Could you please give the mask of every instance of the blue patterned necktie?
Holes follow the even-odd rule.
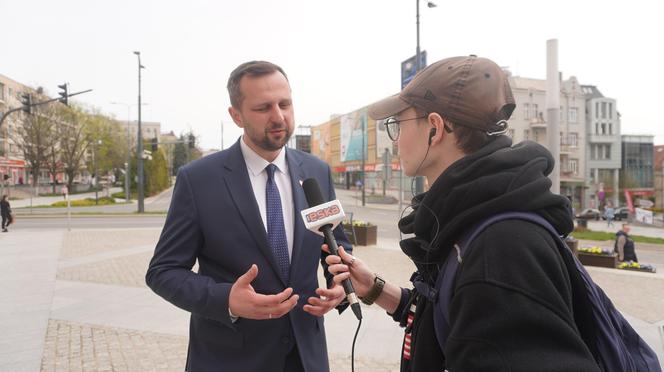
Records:
[[[265,169],[267,173],[268,177],[266,188],[266,208],[267,220],[268,242],[272,250],[281,271],[282,278],[288,283],[289,279],[290,264],[288,248],[279,191],[274,178],[274,173],[277,168],[274,164],[269,164]]]

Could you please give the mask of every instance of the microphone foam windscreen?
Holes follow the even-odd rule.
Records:
[[[304,180],[302,186],[308,203],[310,208],[321,204],[326,203],[322,195],[320,188],[316,179],[314,178],[309,178]]]

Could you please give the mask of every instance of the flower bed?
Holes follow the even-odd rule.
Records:
[[[351,243],[358,245],[375,245],[377,242],[377,226],[373,224],[364,221],[354,220],[352,225],[347,221],[342,222],[343,228],[345,232]]]
[[[647,272],[654,273],[656,272],[656,268],[651,265],[645,264],[640,264],[637,262],[628,261],[630,262],[622,262],[617,265],[616,269],[629,270]]]
[[[577,257],[582,264],[588,266],[593,266],[613,268],[617,267],[617,255],[610,251],[597,246],[591,247],[583,247],[578,249]]]

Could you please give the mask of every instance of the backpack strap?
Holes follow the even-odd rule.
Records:
[[[497,222],[510,219],[519,219],[535,223],[543,227],[558,238],[555,240],[565,244],[560,238],[557,232],[549,222],[542,217],[532,212],[503,212],[487,218],[478,223],[468,230],[454,246],[455,249],[451,251],[439,271],[435,287],[437,290],[434,312],[434,323],[436,334],[441,350],[444,350],[450,332],[449,311],[454,291],[455,278],[463,258],[469,254],[471,244],[478,235],[491,225]],[[564,247],[568,250],[567,246]]]

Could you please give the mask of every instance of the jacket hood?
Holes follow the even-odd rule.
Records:
[[[513,146],[510,137],[500,136],[476,152],[460,159],[447,168],[431,186],[430,190],[413,198],[413,212],[398,223],[402,233],[415,234],[415,238],[402,240],[401,247],[415,262],[438,263],[446,257],[453,244],[457,242],[465,231],[482,220],[498,213],[511,211],[534,212],[548,220],[561,235],[566,235],[573,230],[572,214],[569,201],[566,197],[551,193],[550,188],[552,183],[547,176],[554,168],[554,159],[548,150],[535,142],[526,141]]]

